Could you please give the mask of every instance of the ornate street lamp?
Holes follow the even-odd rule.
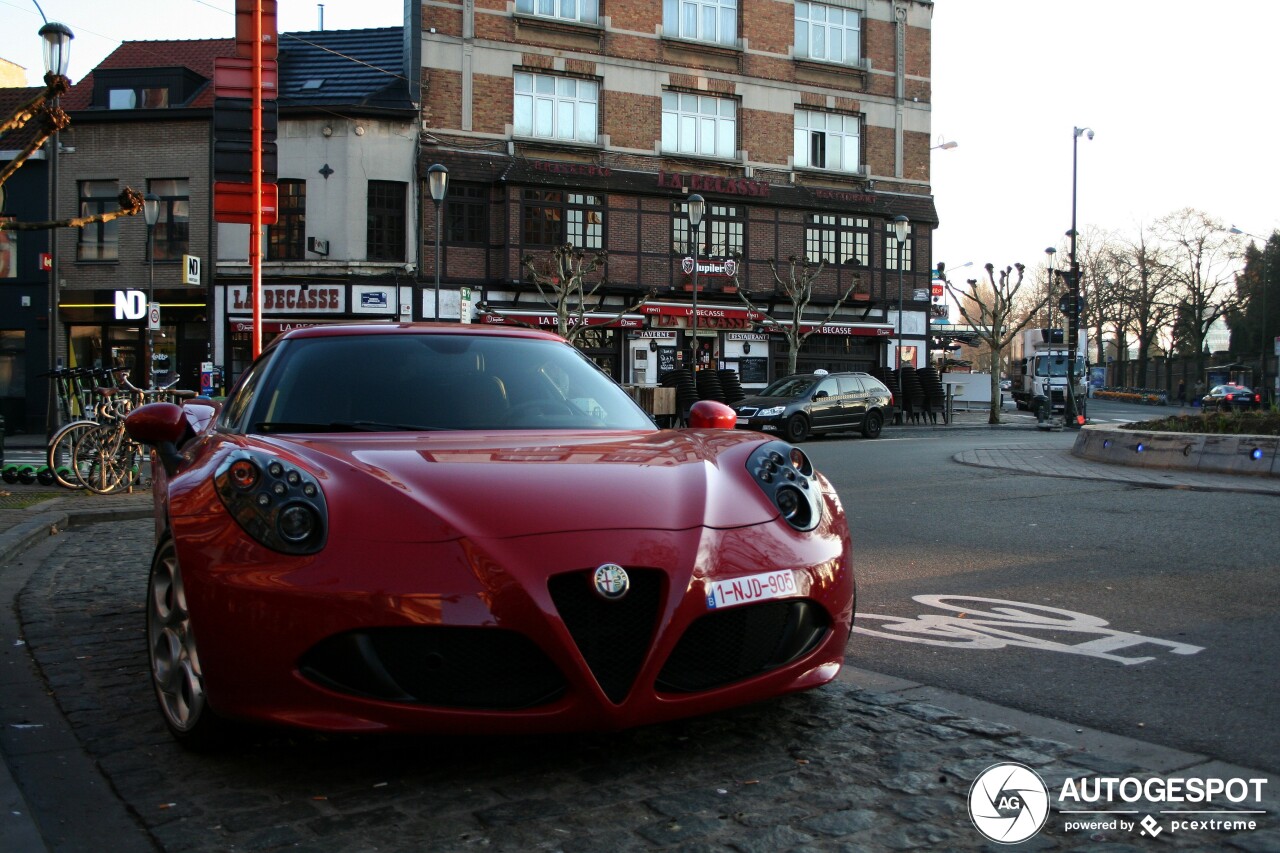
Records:
[[[687,201],[688,222],[693,233],[692,308],[692,344],[693,360],[692,369],[695,373],[698,368],[697,311],[698,281],[698,265],[700,250],[700,227],[705,211],[705,199],[699,194],[692,194]]]
[[[1072,205],[1070,239],[1070,262],[1067,327],[1067,372],[1068,384],[1064,402],[1064,425],[1069,429],[1080,429],[1083,418],[1077,414],[1075,395],[1075,370],[1080,310],[1080,268],[1077,258],[1077,236],[1078,138],[1085,133],[1090,141],[1094,138],[1094,130],[1090,128],[1073,127]]]
[[[898,371],[902,370],[903,331],[903,253],[910,226],[910,220],[904,215],[898,215],[893,220],[893,227],[898,249],[897,255],[898,279],[898,302],[897,309],[898,317],[897,324],[898,328],[897,359]],[[899,385],[901,388],[901,373],[899,373]]]
[[[149,281],[148,285],[146,366],[147,388],[152,390],[155,386],[154,377],[154,332],[150,318],[155,305],[154,282],[154,230],[159,218],[160,200],[158,196],[148,192],[144,197],[143,206],[143,213],[147,231],[147,250]]]
[[[57,78],[65,78],[69,68],[70,42],[75,36],[65,24],[47,21],[38,32],[42,39],[46,86],[52,86]],[[48,294],[48,364],[50,372],[58,367],[57,354],[59,287],[58,283],[59,273],[57,246],[57,230],[49,235],[50,263]],[[57,221],[59,132],[55,131],[51,138],[49,167],[50,187],[49,217],[51,221]],[[50,377],[47,398],[46,431],[50,438],[57,428],[58,410],[54,380]],[[54,98],[53,103],[56,108],[58,99]]]
[[[444,165],[437,163],[429,167],[428,172],[429,190],[435,206],[436,229],[435,252],[434,299],[434,320],[440,321],[440,289],[441,267],[441,211],[442,203],[446,198],[448,186],[448,170]]]

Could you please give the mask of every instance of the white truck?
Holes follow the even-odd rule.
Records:
[[[1010,364],[1011,393],[1018,409],[1038,411],[1048,402],[1052,411],[1064,410],[1069,369],[1068,354],[1064,329],[1025,329],[1020,336],[1021,352],[1015,352]],[[1085,329],[1080,329],[1074,366],[1075,393],[1078,399],[1085,395],[1088,381],[1086,357],[1087,351],[1087,335]]]

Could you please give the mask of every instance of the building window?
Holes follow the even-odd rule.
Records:
[[[664,91],[662,97],[662,150],[666,153],[691,154],[728,159],[733,159],[736,151],[736,102],[731,99],[682,92]]]
[[[598,10],[598,0],[516,0],[516,12],[522,14],[597,25],[599,19]]]
[[[821,61],[854,65],[859,64],[861,51],[861,13],[855,10],[813,3],[797,2],[795,8],[795,52],[797,57]]]
[[[524,190],[522,210],[522,243],[526,245],[555,246],[567,244],[586,249],[599,249],[603,247],[603,197],[595,195],[543,190]]]
[[[13,278],[18,276],[18,245],[16,232],[11,230],[0,230],[0,278]],[[15,222],[15,217],[7,216],[0,216],[0,222]]]
[[[793,165],[798,168],[812,168],[855,173],[861,169],[859,144],[860,130],[860,120],[857,116],[802,110],[797,110],[795,119]]]
[[[267,241],[268,245],[267,257],[272,260],[305,260],[306,240],[306,181],[296,179],[278,179],[277,183],[278,191],[277,222],[268,227]]]
[[[808,214],[805,233],[805,256],[810,260],[823,262],[829,265],[843,265],[868,266],[870,262],[870,223],[868,219],[834,214]]]
[[[0,398],[21,398],[26,396],[25,380],[27,373],[25,332],[21,330],[0,330]],[[10,427],[17,426],[11,423]]]
[[[160,198],[159,215],[153,232],[152,250],[156,261],[179,261],[189,250],[189,200],[187,179],[164,179],[148,181],[148,191]]]
[[[595,145],[597,138],[598,108],[598,83],[574,78],[516,72],[514,76],[514,132],[516,136],[564,140]]]
[[[449,245],[469,244],[480,245],[487,243],[488,210],[489,206],[487,188],[481,185],[472,185],[457,183],[449,185],[445,208],[444,228],[445,239]]]
[[[711,203],[707,207],[699,232],[700,240],[699,257],[727,258],[744,254],[746,210],[743,206]],[[692,252],[687,202],[673,202],[673,252],[680,256],[691,256]]]
[[[885,268],[895,270],[900,268],[907,272],[912,271],[913,237],[909,229],[907,238],[902,244],[902,254],[901,261],[899,261],[899,246],[892,222],[885,224]]]
[[[163,87],[155,88],[137,87],[139,88],[113,88],[108,91],[108,108],[114,110],[143,109],[165,108],[169,107],[169,90]]]
[[[405,261],[406,239],[406,216],[405,212],[406,184],[402,182],[370,180],[368,186],[366,260],[401,262]]]
[[[98,222],[81,227],[77,247],[77,261],[117,261],[119,257],[118,250],[118,219],[107,222]],[[86,217],[113,211],[119,208],[117,182],[113,180],[95,180],[79,182],[80,216]]]
[[[737,20],[737,0],[664,0],[664,34],[670,37],[734,46],[736,42]]]

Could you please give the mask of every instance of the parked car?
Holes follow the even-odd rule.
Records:
[[[1202,406],[1204,410],[1248,410],[1261,408],[1261,394],[1246,387],[1233,384],[1225,384],[1212,387],[1202,398]]]
[[[660,431],[628,395],[578,350],[559,337],[529,329],[434,324],[326,325],[291,331],[274,342],[241,378],[224,403],[153,404],[135,409],[126,422],[130,435],[154,449],[155,546],[145,606],[151,685],[170,733],[192,748],[217,743],[232,719],[338,732],[513,733],[615,729],[717,711],[832,681],[842,665],[853,617],[854,575],[848,526],[836,494],[802,450],[769,436],[734,430],[735,414],[711,400],[695,404],[689,429]]]
[[[844,430],[859,429],[866,438],[876,438],[893,412],[893,395],[885,385],[866,372],[794,374],[777,380],[763,390],[734,404],[739,428],[780,434],[790,442],[802,442],[811,434]]]

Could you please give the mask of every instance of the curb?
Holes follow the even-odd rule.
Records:
[[[1071,452],[1074,456],[1096,462],[1133,467],[1175,469],[1199,472],[1248,476],[1280,477],[1280,437],[1270,436],[1179,433],[1132,430],[1106,425],[1087,425],[1076,438]]]

